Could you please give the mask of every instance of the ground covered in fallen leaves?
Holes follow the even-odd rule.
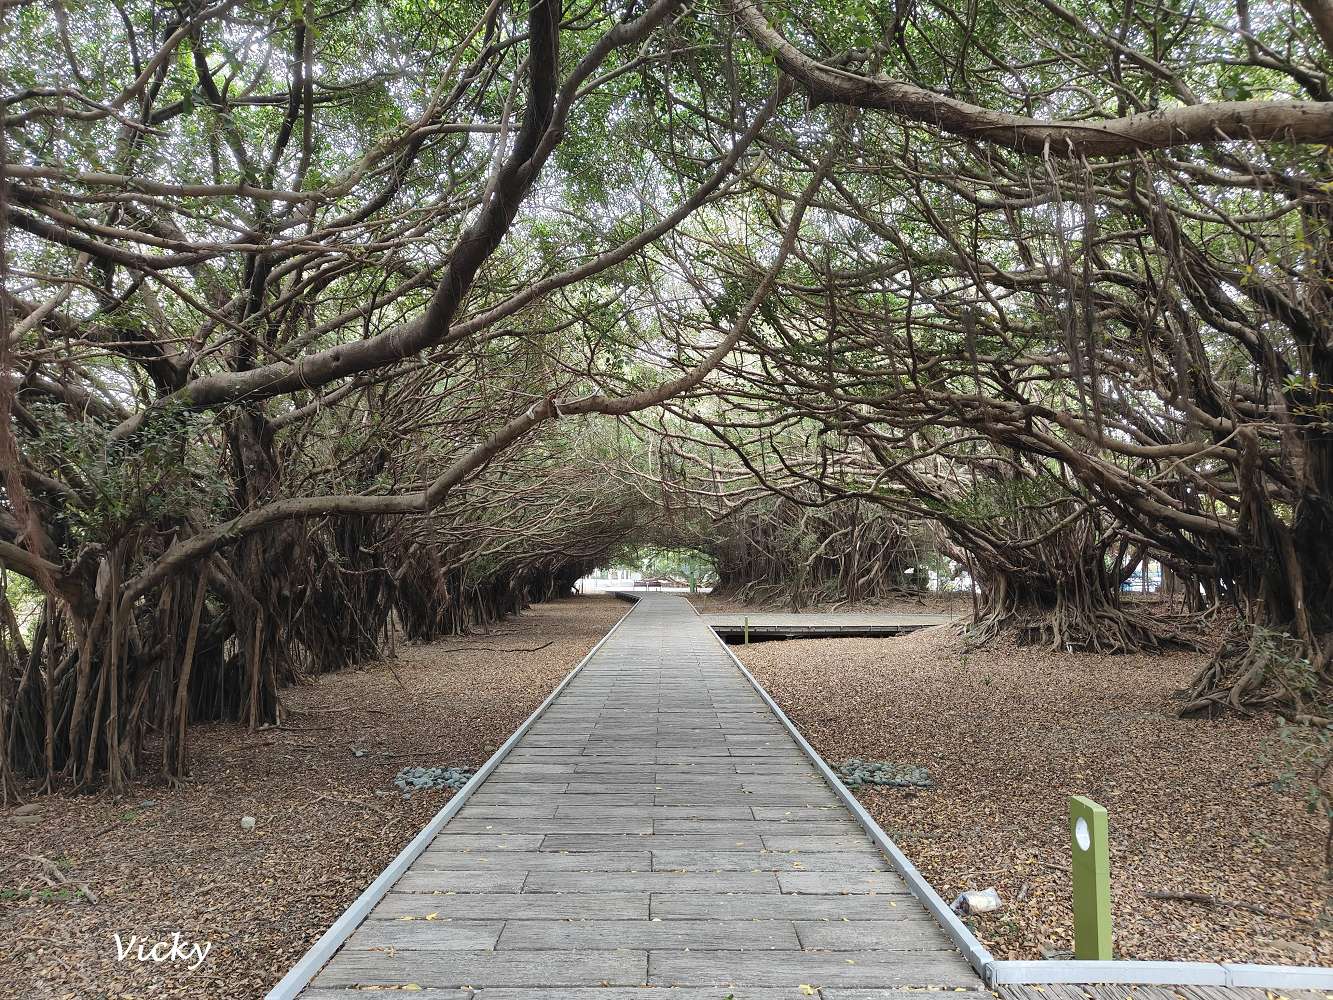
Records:
[[[397,771],[408,766],[479,766],[629,608],[609,596],[541,604],[485,636],[458,637],[430,645],[403,645],[394,658],[283,692],[290,713],[280,728],[251,733],[242,725],[203,725],[192,732],[193,781],[176,788],[145,780],[123,795],[43,796],[21,809],[0,809],[0,996],[26,998],[164,997],[251,1000],[265,993],[450,797],[451,791],[422,791],[405,800],[392,784]],[[118,961],[115,934],[168,942],[178,930],[185,945],[213,942],[207,959],[192,973],[185,962]],[[241,830],[245,816],[256,818],[253,832]]]
[[[1072,948],[1067,796],[1085,793],[1109,810],[1116,956],[1131,959],[1247,961],[1289,964],[1333,964],[1333,938],[1316,923],[1329,893],[1323,862],[1325,827],[1290,791],[1274,791],[1273,780],[1287,769],[1272,719],[1180,720],[1173,697],[1202,663],[1202,654],[1115,657],[1059,653],[1004,644],[968,653],[953,628],[945,626],[891,639],[830,639],[769,642],[733,647],[825,759],[835,764],[850,757],[926,766],[936,783],[934,789],[862,789],[860,799],[948,901],[965,889],[998,887],[1004,910],[970,919],[996,958],[1041,958]],[[1152,898],[1162,892],[1213,897],[1223,905]]]
[[[1328,892],[1322,861],[1324,828],[1291,794],[1271,789],[1284,765],[1271,720],[1181,721],[1172,698],[1201,662],[1200,654],[1118,657],[1061,654],[1003,645],[968,653],[948,626],[893,639],[791,640],[735,648],[828,761],[853,758],[927,767],[935,788],[862,790],[862,799],[946,899],[965,889],[997,886],[1005,905],[999,913],[971,919],[997,958],[1036,958],[1071,948],[1066,796],[1087,793],[1110,810],[1115,938],[1121,958],[1332,964],[1333,939],[1316,924]],[[172,997],[229,1000],[262,996],[452,794],[428,790],[403,800],[392,780],[404,766],[479,766],[626,610],[626,604],[599,597],[538,606],[490,634],[401,647],[395,658],[283,692],[290,713],[281,728],[250,733],[241,725],[205,725],[192,733],[194,780],[176,789],[145,780],[123,795],[46,796],[0,815],[0,996],[31,998]],[[213,942],[205,963],[193,973],[183,963],[117,962],[114,934],[166,941],[178,930],[185,944]],[[1213,897],[1224,905],[1154,899],[1162,892]],[[256,817],[254,832],[241,830],[242,816]]]
[[[819,601],[801,604],[799,613],[857,613],[948,614],[954,616],[970,616],[973,610],[971,597],[967,592],[914,594],[904,593],[874,601],[856,603]],[[796,613],[790,600],[774,600],[755,602],[740,600],[734,594],[701,592],[694,594],[683,594],[700,614],[725,614],[759,611],[775,613]]]

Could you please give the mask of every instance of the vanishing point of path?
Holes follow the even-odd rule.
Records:
[[[717,639],[682,597],[650,596],[641,601],[302,994],[308,1000],[357,1000],[365,987],[415,987],[490,1000],[785,1000],[815,995],[830,1000],[889,1000],[907,986],[981,990],[980,981],[735,666]]]

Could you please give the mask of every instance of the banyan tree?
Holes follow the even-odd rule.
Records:
[[[420,638],[479,625],[554,592],[661,515],[675,483],[609,443],[614,422],[709,443],[678,448],[709,482],[720,454],[753,500],[722,490],[700,509],[737,540],[724,561],[738,590],[773,581],[795,593],[858,600],[901,585],[922,552],[952,551],[1005,596],[1054,587],[1063,622],[1046,638],[1112,649],[1156,641],[1115,607],[1115,581],[1145,557],[1162,561],[1203,605],[1232,606],[1248,626],[1199,680],[1193,708],[1282,700],[1315,717],[1333,664],[1333,333],[1329,328],[1332,12],[1325,0],[1212,7],[1057,2],[784,7],[764,2],[342,4],[232,2],[168,5],[92,1],[0,5],[0,474],[2,783],[124,781],[147,766],[184,776],[190,719],[280,720],[282,685],[376,655],[399,630]],[[987,525],[961,508],[969,487],[1013,503]],[[1084,568],[1043,584],[1028,570],[1055,547]],[[1315,680],[1283,687],[1267,651],[1278,648]],[[1033,606],[1006,597],[989,605],[996,626]]]

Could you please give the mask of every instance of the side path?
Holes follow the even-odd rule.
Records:
[[[654,594],[640,602],[301,995],[307,1000],[359,1000],[368,988],[416,987],[491,1000],[785,1000],[815,995],[830,1000],[888,1000],[907,987],[982,991],[981,982],[805,757],[684,598]]]

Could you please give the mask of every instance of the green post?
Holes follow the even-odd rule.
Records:
[[[1081,960],[1110,960],[1112,956],[1112,927],[1110,902],[1108,826],[1106,809],[1085,797],[1071,796],[1069,802],[1071,830],[1075,958]]]
[[[747,645],[749,644],[749,619],[746,615],[743,620],[743,643]]]

